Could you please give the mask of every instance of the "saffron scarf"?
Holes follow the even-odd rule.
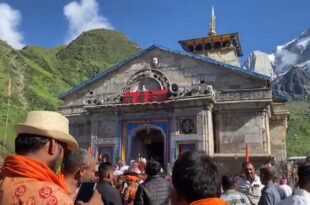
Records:
[[[0,176],[7,177],[23,177],[35,179],[39,181],[43,181],[50,182],[57,185],[62,188],[65,192],[67,194],[68,194],[64,179],[64,177],[59,176],[54,172],[46,165],[38,161],[25,156],[17,155],[13,155],[5,158],[4,164],[0,172]]]

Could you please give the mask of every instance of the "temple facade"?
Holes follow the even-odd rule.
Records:
[[[240,68],[239,58],[242,54],[238,33],[217,35],[215,31],[215,17],[213,12],[209,35],[205,37],[180,41],[181,46],[186,51],[177,51],[157,45],[153,45],[130,58],[113,67],[98,74],[91,79],[75,87],[62,95],[63,106],[59,107],[60,112],[70,119],[70,131],[82,147],[86,148],[90,146],[94,148],[96,157],[116,162],[121,159],[128,161],[143,157],[148,159],[152,158],[161,162],[165,167],[169,168],[181,153],[190,150],[199,150],[207,153],[216,160],[219,165],[223,167],[223,172],[240,171],[236,164],[244,161],[246,145],[249,147],[251,160],[258,164],[274,161],[280,165],[286,158],[286,139],[287,123],[289,114],[286,101],[283,97],[272,93],[270,77]]]

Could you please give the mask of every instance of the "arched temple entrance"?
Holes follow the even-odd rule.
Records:
[[[152,159],[159,161],[163,166],[165,162],[165,138],[161,130],[154,128],[147,127],[144,129],[140,130],[136,132],[134,136],[132,136],[132,140],[130,150],[131,150],[130,155],[130,159],[136,159],[140,157],[146,158],[147,160]]]

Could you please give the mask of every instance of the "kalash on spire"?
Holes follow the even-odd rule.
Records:
[[[210,30],[207,37],[198,38],[179,41],[180,44],[185,51],[209,57],[222,62],[236,66],[240,66],[239,57],[243,56],[241,47],[238,33],[234,33],[219,35],[217,35],[216,30],[216,19],[215,14],[213,6],[212,8],[210,24]]]
[[[212,5],[212,9],[211,18],[210,27],[209,36],[215,36],[216,34],[216,29],[215,22],[216,24],[215,20],[216,19],[215,17],[214,8]]]

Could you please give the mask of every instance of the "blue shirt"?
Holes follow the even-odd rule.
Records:
[[[262,194],[259,201],[258,205],[277,205],[275,204],[281,201],[281,197],[279,192],[276,186],[271,182],[270,181],[262,190]]]

